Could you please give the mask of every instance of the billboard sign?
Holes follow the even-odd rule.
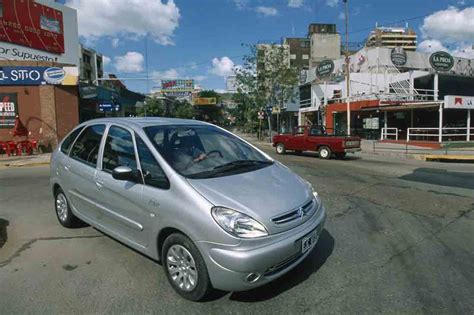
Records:
[[[31,67],[27,66],[11,67],[7,67],[0,67],[0,86],[5,85],[43,85],[47,84],[52,85],[78,85],[78,67]]]
[[[194,89],[194,80],[192,79],[175,79],[171,80],[161,80],[161,93],[178,92],[192,92]]]
[[[14,1],[16,0],[0,0],[0,23],[3,27],[0,27],[0,41],[7,42],[56,54],[61,54],[65,53],[63,18],[62,12],[32,0]]]
[[[13,128],[15,124],[15,119],[18,114],[17,93],[0,93],[0,128]]]
[[[333,72],[335,68],[335,65],[333,61],[331,60],[324,60],[320,62],[320,63],[316,68],[316,76],[319,78],[325,78],[330,76]]]
[[[474,109],[474,97],[470,96],[456,96],[448,95],[444,97],[444,108],[453,109]]]
[[[391,55],[390,55],[392,63],[396,66],[404,66],[407,62],[407,54],[405,50],[402,47],[398,46],[396,47],[394,47],[391,51]]]
[[[450,70],[453,68],[454,64],[454,59],[449,53],[441,51],[431,54],[431,55],[429,59],[430,64],[434,70],[439,71],[445,72]]]
[[[217,98],[213,97],[206,98],[202,97],[198,97],[193,100],[194,105],[216,105],[217,103]]]

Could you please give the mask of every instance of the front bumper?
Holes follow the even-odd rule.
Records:
[[[352,153],[359,152],[363,149],[359,148],[347,148],[349,149],[345,149],[344,152],[347,153]]]
[[[228,246],[207,242],[198,242],[198,245],[203,253],[208,253],[204,256],[210,278],[214,288],[226,291],[245,291],[265,284],[281,276],[300,263],[303,259],[307,257],[314,248],[314,243],[310,249],[301,254],[301,239],[315,230],[319,237],[324,227],[326,216],[325,208],[322,204],[320,209],[308,220],[298,227],[289,230],[275,235],[271,235],[267,237],[264,243],[260,241],[257,246],[251,247],[240,244],[236,246]],[[258,279],[252,282],[247,280],[247,276],[252,273],[259,275]]]

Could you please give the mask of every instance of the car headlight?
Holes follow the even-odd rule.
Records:
[[[228,208],[222,207],[214,207],[210,210],[214,219],[218,224],[222,228],[231,235],[242,238],[255,238],[264,236],[268,235],[266,228],[260,223],[252,218],[242,213]]]
[[[319,209],[321,207],[322,201],[320,197],[316,191],[315,191],[313,187],[312,186],[312,191],[314,198],[314,199],[316,203],[316,209]]]

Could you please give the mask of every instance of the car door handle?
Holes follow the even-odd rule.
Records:
[[[99,189],[103,187],[104,186],[104,182],[97,180],[95,182],[96,185]]]
[[[64,165],[64,170],[69,171],[71,167],[70,165]]]

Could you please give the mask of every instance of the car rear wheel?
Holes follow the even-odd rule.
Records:
[[[56,215],[60,224],[65,227],[70,228],[75,228],[83,226],[85,224],[81,220],[74,215],[71,210],[67,199],[65,194],[61,188],[58,188],[55,193],[55,209]]]
[[[330,148],[326,146],[321,146],[318,151],[320,159],[330,159],[332,153]]]
[[[203,300],[210,296],[214,290],[210,281],[205,263],[199,251],[192,241],[182,234],[176,233],[170,235],[164,242],[162,252],[162,260],[165,273],[169,282],[175,291],[182,297],[188,300],[195,301]]]
[[[286,149],[284,144],[282,143],[278,143],[276,146],[276,153],[281,155],[286,153]]]

